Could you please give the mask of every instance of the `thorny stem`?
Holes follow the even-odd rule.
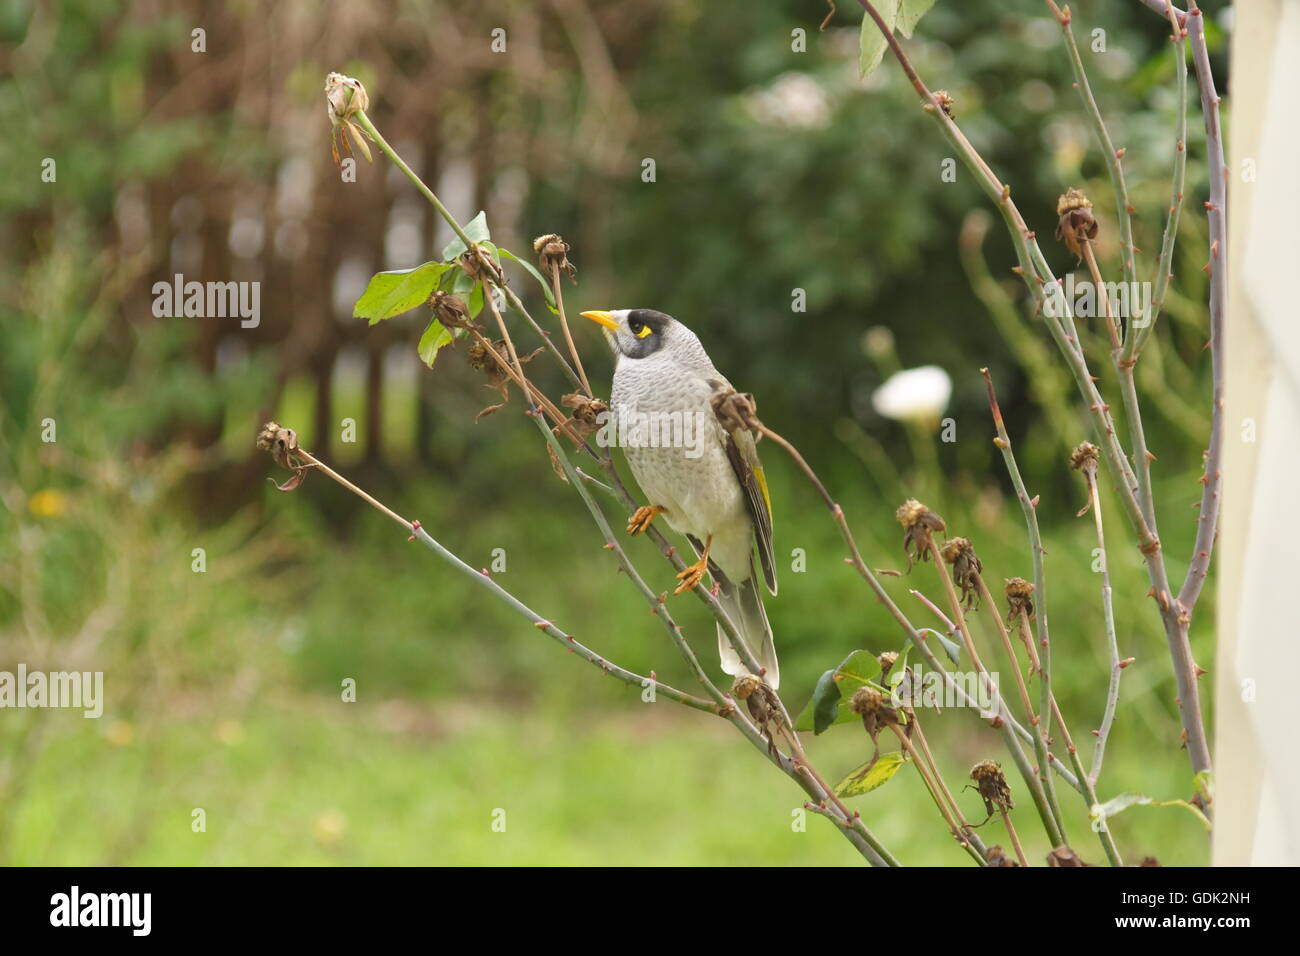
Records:
[[[436,195],[414,172],[382,136],[363,110],[357,112],[352,118],[365,131],[381,150],[407,177],[447,223],[454,233],[466,246],[467,251],[476,245],[469,237],[462,226]],[[580,384],[579,378],[547,334],[523,308],[520,299],[502,279],[497,284],[502,290],[509,304],[527,320],[559,363],[566,375],[575,386]]]
[[[920,756],[905,733],[896,723],[890,726],[901,745],[911,758],[916,769],[949,829],[951,835],[958,844],[982,866],[987,864],[982,855],[971,843],[941,794],[924,761]]]
[[[926,644],[925,640],[885,590],[877,577],[865,564],[845,518],[842,508],[836,503],[809,464],[790,442],[760,422],[754,421],[754,426],[762,435],[779,445],[793,459],[816,489],[831,513],[850,553],[849,561],[902,628],[910,641],[936,670],[945,674],[945,681],[955,687],[955,683]],[[1051,815],[1041,788],[1036,786],[1032,770],[1019,743],[1017,734],[1032,742],[1031,735],[1016,724],[993,686],[992,692],[1000,710],[993,726],[1002,733],[1008,749],[1022,774],[1027,777],[1027,783],[1045,820],[1051,820],[1053,825],[1048,827],[1049,836],[1054,836],[1057,846],[1065,842]],[[1074,787],[1082,786],[1080,782],[1061,767],[1059,772]]]
[[[486,573],[471,567],[426,532],[418,521],[411,521],[402,517],[359,487],[304,450],[298,449],[293,453],[307,462],[308,466],[332,479],[404,528],[417,540],[487,590],[560,644],[612,677],[642,689],[653,686],[655,693],[697,710],[715,714],[719,713],[719,704],[687,694],[657,680],[634,673],[606,659],[521,602]]]
[[[928,647],[922,644],[922,652],[935,670],[943,674],[947,685],[964,707],[979,709],[979,704],[965,692],[961,685],[954,681]],[[947,637],[960,640],[958,628],[939,607],[919,590],[913,589],[909,592],[915,597],[945,625]],[[1050,765],[1067,785],[1076,791],[1083,792],[1077,778],[1057,759],[1049,759]],[[1020,724],[1007,709],[1000,716],[1024,742],[1033,744],[1034,738],[1030,731]],[[1022,638],[1026,643],[1035,671],[1039,666],[1039,660],[1033,645],[1033,638],[1028,629],[1028,623],[1022,618]],[[926,629],[922,629],[920,633],[924,634]]]
[[[1170,201],[1154,278],[1154,289],[1149,311],[1141,325],[1135,324],[1125,342],[1123,361],[1134,362],[1154,327],[1165,300],[1172,275],[1172,263],[1184,194],[1185,174],[1187,154],[1187,30],[1180,24],[1173,8],[1169,7],[1165,12],[1171,24],[1177,94],[1175,129],[1175,143]]]
[[[1026,858],[1017,833],[1011,821],[1008,810],[1003,806],[1000,806],[999,809],[1004,825],[1014,849],[1022,867],[1028,867],[1028,863]]]
[[[1111,672],[1104,714],[1097,736],[1089,779],[1094,785],[1100,776],[1106,742],[1115,716],[1119,696],[1120,678],[1123,667],[1119,654],[1108,565],[1099,495],[1097,486],[1095,462],[1089,461],[1082,469],[1088,489],[1090,504],[1094,517],[1101,566],[1103,611],[1110,653]]]
[[[982,677],[994,700],[1004,737],[1010,741],[1012,757],[1032,797],[1053,846],[1066,844],[1059,808],[1049,802],[1045,789],[1006,722],[1007,708],[978,655],[956,589],[933,536],[928,536],[928,547],[967,651],[977,671]]]
[[[912,709],[909,713],[909,718],[919,753],[923,756],[929,767],[932,775],[960,826],[963,834],[979,854],[981,861],[985,860],[985,846],[973,829],[943,778],[936,761],[929,747],[919,718]]]
[[[1048,703],[1051,714],[1055,719],[1076,772],[1083,785],[1079,790],[1090,810],[1098,802],[1094,788],[1095,778],[1085,779],[1083,767],[1067,725],[1054,694],[1050,693]],[[991,611],[1013,666],[1019,671],[1015,656],[1011,649],[1007,627],[982,577],[977,577],[982,598]],[[1104,829],[1098,833],[1103,847],[1113,865],[1121,865],[1118,851],[1109,832]],[[1060,811],[1050,777],[1041,765],[1040,770],[1048,797],[1059,819]],[[1049,741],[1043,736],[1044,750],[1039,759],[1056,763],[1058,759],[1045,748]],[[1022,627],[1027,627],[1027,622],[1022,614]],[[1031,650],[1031,662],[1036,659]]]
[[[558,263],[552,262],[550,277],[558,314],[566,343],[584,391],[590,398],[593,394],[578,351],[572,337],[566,314],[560,280],[560,271]]]
[[[984,580],[982,575],[976,574],[977,585],[984,605],[992,617],[1004,650],[1014,674],[1029,726],[1034,729],[1035,756],[1038,761],[1037,771],[1050,807],[1059,827],[1064,831],[1064,820],[1055,791],[1051,768],[1054,757],[1050,754],[1048,737],[1033,706],[1005,623],[995,601]]]
[[[1064,322],[1056,323],[1047,307],[1045,285],[1057,283],[1032,233],[1010,197],[1010,188],[999,181],[944,108],[946,104],[928,90],[915,71],[899,43],[870,0],[858,0],[879,29],[915,89],[925,100],[923,106],[958,150],[1006,222],[1019,260],[1019,271],[1065,357],[1095,425],[1120,501],[1138,536],[1153,587],[1152,596],[1160,607],[1178,690],[1178,704],[1192,767],[1198,773],[1209,769],[1211,765],[1196,679],[1199,670],[1192,658],[1187,636],[1191,605],[1181,599],[1174,603],[1157,537],[1147,523],[1136,495],[1136,478],[1118,440],[1108,408],[1096,388],[1079,345],[1067,303]],[[1207,572],[1219,507],[1222,358],[1218,347],[1224,295],[1222,286],[1226,255],[1223,235],[1225,199],[1217,104],[1198,10],[1188,16],[1210,147],[1211,187],[1210,218],[1211,228],[1211,345],[1215,367],[1215,424],[1211,439],[1196,549],[1183,590],[1193,601],[1198,594]],[[1164,15],[1168,6],[1163,3],[1157,9]]]
[[[491,291],[487,289],[484,299],[494,317],[505,344],[514,368],[517,374],[516,378],[526,390],[526,398],[530,392],[537,391],[524,385],[525,379],[523,368],[503,317],[497,307]]]
[[[1206,205],[1209,227],[1210,253],[1206,268],[1210,278],[1210,349],[1212,358],[1213,402],[1211,433],[1206,460],[1203,492],[1193,553],[1187,573],[1178,596],[1179,614],[1190,617],[1205,581],[1215,540],[1220,503],[1224,392],[1224,321],[1226,313],[1227,257],[1226,213],[1227,209],[1226,181],[1228,172],[1224,159],[1219,113],[1219,101],[1210,67],[1205,38],[1203,16],[1193,0],[1188,18],[1188,27],[1205,119],[1210,198]],[[1208,749],[1204,756],[1204,766],[1197,766],[1197,771],[1209,769]],[[1190,649],[1186,651],[1190,663]]]
[[[1132,287],[1137,282],[1131,218],[1133,208],[1129,200],[1122,164],[1123,151],[1115,148],[1091,90],[1083,63],[1071,27],[1071,12],[1068,7],[1063,10],[1052,0],[1044,0],[1060,24],[1075,78],[1075,84],[1099,141],[1115,194],[1120,237],[1122,269],[1125,280]]]

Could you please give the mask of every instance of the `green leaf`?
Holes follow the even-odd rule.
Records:
[[[928,628],[919,628],[917,632],[932,637],[940,642],[950,660],[955,664],[959,664],[962,649],[960,645],[934,629]]]
[[[906,38],[911,38],[915,27],[919,21],[930,9],[934,4],[936,0],[902,0],[897,20],[897,30]]]
[[[905,763],[904,753],[892,752],[880,755],[873,764],[865,764],[848,775],[835,786],[834,791],[838,797],[847,798],[862,795],[880,787],[891,779]]]
[[[860,687],[865,686],[879,676],[881,670],[878,657],[867,650],[856,650],[847,657],[835,671],[837,678],[845,687],[841,692],[844,696],[849,696]]]
[[[830,670],[823,673],[816,686],[811,703],[814,733],[819,735],[831,726],[837,715],[841,695],[835,680],[835,670]]]
[[[870,15],[864,11],[860,34],[860,52],[859,61],[860,77],[865,78],[879,65],[888,46],[887,38]],[[897,23],[900,5],[900,0],[877,0],[875,6],[882,19],[891,31]]]
[[[1094,829],[1097,829],[1099,824],[1133,806],[1144,805],[1161,807],[1168,806],[1177,806],[1185,809],[1194,815],[1209,832],[1213,826],[1200,809],[1188,801],[1179,799],[1175,800],[1159,801],[1138,793],[1127,792],[1121,794],[1102,804],[1094,804],[1090,811],[1090,818],[1094,823]]]
[[[872,681],[879,675],[880,669],[878,658],[868,650],[856,650],[846,657],[837,668],[825,672],[819,680],[809,704],[803,709],[795,723],[795,729],[799,731],[812,730],[817,736],[833,725],[857,721],[859,717],[849,709],[840,707],[841,699],[863,686],[871,686],[884,691]]]
[[[466,301],[470,317],[475,319],[485,306],[485,292],[483,283],[475,282]]]
[[[502,256],[519,264],[536,280],[541,287],[549,309],[554,313],[558,314],[558,309],[550,283],[531,262],[521,259],[503,247],[498,250]]]
[[[368,318],[371,325],[415,308],[428,299],[448,267],[441,263],[427,262],[412,269],[381,272],[371,278],[365,290],[354,306],[353,317]]]
[[[417,348],[421,360],[431,368],[436,360],[438,352],[444,347],[452,343],[453,337],[450,331],[444,327],[440,321],[435,318],[430,323],[420,338]]]
[[[481,243],[490,239],[490,234],[487,224],[485,211],[480,211],[464,228],[464,232],[472,242]],[[467,251],[468,246],[457,236],[443,249],[442,259],[444,263],[450,263]]]

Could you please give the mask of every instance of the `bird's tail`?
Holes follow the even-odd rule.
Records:
[[[723,577],[719,582],[718,602],[739,630],[748,647],[765,671],[764,679],[775,690],[779,685],[779,670],[772,631],[762,602],[758,577],[754,575],[751,563],[751,573],[747,580],[737,584]],[[723,626],[719,623],[717,629],[722,671],[734,677],[749,672],[731,646]]]

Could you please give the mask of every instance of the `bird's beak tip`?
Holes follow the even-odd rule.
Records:
[[[584,317],[589,319],[603,326],[611,331],[618,331],[618,324],[613,317],[608,311],[586,311],[579,314]]]

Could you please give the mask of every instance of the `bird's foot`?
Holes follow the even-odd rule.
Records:
[[[675,595],[694,589],[698,586],[707,570],[707,556],[703,556],[696,562],[687,566],[677,574],[677,579],[681,582],[674,590]]]
[[[654,519],[657,515],[666,511],[663,507],[655,505],[641,506],[629,518],[626,530],[628,534],[635,536],[643,533],[649,529]]]

